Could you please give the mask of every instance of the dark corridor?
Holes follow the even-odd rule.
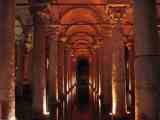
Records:
[[[89,63],[87,59],[79,59],[77,62],[77,69],[76,73],[77,85],[77,105],[75,106],[78,106],[74,108],[73,113],[72,120],[93,120],[92,117],[92,113],[93,111],[92,106],[90,102],[89,87]]]
[[[77,92],[78,104],[81,106],[88,105],[89,103],[89,64],[87,59],[79,59],[77,66]]]

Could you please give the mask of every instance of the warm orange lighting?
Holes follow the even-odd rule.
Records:
[[[67,80],[67,94],[68,92],[69,90],[69,84]],[[68,94],[67,95],[67,105],[69,101],[69,94]]]
[[[99,91],[99,96],[101,96],[101,75],[99,75],[99,82],[98,80],[99,84],[99,88],[98,93]]]
[[[11,116],[10,118],[9,116],[9,120],[17,120],[15,116]]]
[[[59,100],[58,95],[58,80],[56,80],[56,100],[58,101]]]
[[[130,114],[130,112],[128,111],[125,113]]]
[[[115,77],[116,69],[116,67],[114,63],[112,66],[112,101],[113,99],[112,108],[112,114],[115,115],[116,113],[117,105],[117,101],[116,88],[116,81],[115,83],[116,79],[116,75]]]
[[[47,102],[46,98],[47,100],[46,95],[46,88],[44,88],[43,99],[43,114],[45,115],[49,115],[49,112],[47,110]]]
[[[113,99],[112,112],[114,116],[116,113],[116,109],[117,105],[116,101],[117,103],[116,96],[114,90],[112,92]]]
[[[90,74],[89,79],[89,84],[92,84],[92,76]]]
[[[100,99],[98,100],[99,106],[99,111],[101,114],[101,109],[102,105],[101,104],[101,100]]]

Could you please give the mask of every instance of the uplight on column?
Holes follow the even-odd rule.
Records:
[[[46,92],[46,88],[44,88],[43,99],[43,114],[45,115],[49,115],[49,112],[47,110],[47,99]]]
[[[117,102],[116,89],[116,85],[115,81],[116,77],[115,76],[116,68],[114,64],[112,66],[112,101],[113,99],[112,108],[112,114],[115,115],[116,113],[117,106]]]

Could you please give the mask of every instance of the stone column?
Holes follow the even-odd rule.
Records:
[[[93,51],[92,56],[92,62],[91,66],[92,76],[92,85],[93,85],[92,89],[93,87],[92,91],[93,97],[94,107],[96,104],[96,82],[97,78],[95,77],[97,76],[96,73],[97,75],[96,70],[97,70],[96,65],[97,65],[96,61],[97,61],[96,57],[96,53],[97,52]]]
[[[125,69],[126,71],[125,66],[125,48],[123,40],[122,35],[120,32],[120,25],[117,25],[113,33],[114,48],[113,49],[113,67],[115,75],[114,73],[112,83],[113,88],[112,86],[113,94],[113,113],[114,113],[116,117],[121,117],[125,116],[126,111],[125,106],[126,108],[125,101],[125,80],[126,78]]]
[[[67,119],[68,116],[67,111],[68,107],[67,106],[67,69],[68,71],[67,67],[67,63],[68,51],[66,46],[65,45],[65,49],[64,53],[65,51],[64,56],[64,96],[65,94],[64,99],[64,112],[63,110],[64,114],[64,118]]]
[[[72,86],[74,87],[72,91],[72,107],[73,105],[72,109],[74,106],[75,100],[75,96],[76,82],[76,58],[73,54],[72,59],[72,64],[71,62],[72,66],[72,76],[71,74],[72,78]]]
[[[97,48],[96,57],[96,94],[98,97],[99,85],[99,81],[100,71],[99,66],[100,68],[100,48]]]
[[[98,78],[97,85],[98,83],[97,94],[100,95],[101,95],[101,88],[102,74],[102,69],[103,63],[102,65],[103,59],[102,61],[103,55],[102,57],[103,53],[102,50],[103,50],[101,46],[97,49],[98,51],[98,59],[97,57],[98,61],[97,59],[98,69],[97,67],[98,71]]]
[[[61,116],[63,113],[63,99],[64,93],[63,95],[64,80],[64,42],[62,41],[58,41],[58,87],[59,101],[59,116],[60,114],[59,119],[61,120],[63,116]]]
[[[98,70],[99,68],[99,72],[98,83],[99,81],[98,86],[98,107],[99,111],[98,109],[99,113],[98,118],[100,120],[102,119],[101,115],[102,117],[102,101],[101,97],[102,91],[102,68],[103,64],[101,63],[103,63],[103,59],[101,58],[103,58],[102,54],[103,56],[102,50],[102,46],[100,46],[99,51],[99,62],[98,63],[99,65]]]
[[[135,109],[136,113],[135,114],[136,120],[159,120],[160,118],[159,116],[158,118],[159,110],[159,89],[160,71],[160,41],[158,38],[158,36],[156,28],[157,19],[156,12],[156,0],[136,0],[134,1],[135,13],[135,32],[136,36],[135,41],[135,89]]]
[[[46,81],[46,59],[45,48],[46,50],[45,41],[45,30],[44,32],[45,27],[43,22],[41,20],[40,16],[39,16],[36,14],[35,13],[34,20],[34,36],[33,45],[32,62],[32,81],[33,99],[33,117],[41,117],[39,116],[43,115],[43,99],[45,87]]]
[[[56,115],[58,104],[57,105],[58,101],[58,67],[57,69],[58,65],[58,48],[57,35],[52,35],[49,42],[49,61],[48,76],[48,86],[49,102],[49,106],[50,116],[50,120],[57,120],[56,117],[57,117]],[[53,28],[54,31],[57,28]]]
[[[108,37],[106,37],[104,41],[104,43],[102,47],[102,65],[103,63],[102,70],[102,79],[101,84],[102,90],[101,94],[102,98],[102,110],[103,114],[108,115],[112,112],[112,42],[110,38]]]
[[[61,101],[63,94],[63,89],[64,75],[64,43],[62,41],[58,41],[58,84],[59,88],[58,86],[59,94],[59,98]]]
[[[135,55],[134,51],[134,47],[133,43],[129,43],[127,44],[128,52],[128,69],[129,81],[131,85],[130,88],[131,86],[131,91],[128,92],[131,92],[131,107],[130,105],[131,108],[131,112],[130,110],[131,114],[131,119],[134,119],[135,117],[135,82],[134,67],[134,59]]]
[[[101,88],[102,74],[102,64],[103,66],[102,59],[102,49],[100,45],[97,50],[97,81],[96,85],[97,83],[97,88],[96,92],[97,100],[96,99],[97,103],[97,111],[98,115],[97,113],[97,119],[101,119],[101,113],[102,115],[101,107],[101,103],[102,103],[101,99],[100,95],[101,97],[101,90],[102,86]]]
[[[73,64],[74,66],[73,59],[73,53],[71,48],[69,48],[70,50],[70,52],[68,60],[68,70],[69,74],[68,78],[70,86],[69,89],[70,90],[69,95],[69,120],[70,120],[73,115],[72,116],[73,111],[72,113],[73,109],[72,107],[74,103],[72,102],[73,100],[73,93],[72,95],[73,91],[73,83],[72,85],[73,81]]]
[[[1,0],[0,3],[0,95],[1,117],[0,119],[7,120],[15,120],[15,35],[14,31],[15,21],[15,0]]]
[[[71,107],[71,90],[70,92],[71,86],[72,85],[71,82],[72,82],[71,77],[71,50],[68,46],[67,50],[68,49],[67,63],[67,75],[68,89],[68,95],[67,93],[68,101],[68,106],[67,104],[68,110],[67,108],[68,114],[68,120],[72,119],[71,118],[71,110],[72,112]]]
[[[20,38],[22,39],[16,41],[16,95],[18,96],[22,96],[23,92],[22,90],[23,88],[22,84],[24,79],[24,56],[25,52],[23,51],[25,51],[24,46],[24,38]]]

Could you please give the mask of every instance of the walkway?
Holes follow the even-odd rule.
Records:
[[[94,120],[92,118],[93,114],[92,116],[92,111],[91,107],[87,105],[83,105],[83,106],[79,108],[80,107],[75,107],[74,111],[73,109],[72,120]]]

